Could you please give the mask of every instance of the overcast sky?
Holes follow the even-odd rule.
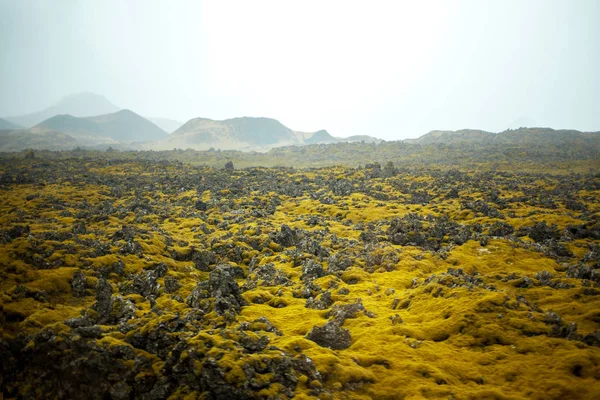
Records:
[[[325,128],[335,136],[366,134],[390,140],[419,136],[431,130],[471,128],[500,131],[517,124],[600,131],[600,1],[532,1],[296,1],[91,1],[26,1],[0,0],[0,116],[18,115],[43,109],[69,94],[86,91],[102,94],[118,106],[146,116],[174,118],[183,122],[197,116],[220,119],[242,116],[262,116],[275,118],[294,130],[312,131]]]

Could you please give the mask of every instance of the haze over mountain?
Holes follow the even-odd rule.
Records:
[[[130,149],[170,150],[174,148],[204,150],[212,148],[223,150],[266,151],[272,148],[293,145],[303,145],[361,141],[378,143],[382,140],[366,135],[357,135],[346,138],[335,137],[325,130],[310,132],[294,131],[273,118],[255,117],[241,117],[218,121],[207,118],[194,118],[184,124],[167,118],[144,118],[130,110],[120,109],[103,96],[88,92],[63,97],[57,104],[42,111],[10,119],[0,119],[0,129],[6,130],[0,137],[2,150],[9,151],[27,148],[68,149],[78,146],[97,148],[101,146],[112,146]],[[590,134],[574,130],[556,130],[549,128],[520,128],[496,133],[473,129],[464,129],[455,131],[443,130],[434,130],[416,139],[406,139],[404,143],[424,145],[441,144],[460,146],[503,144],[536,144],[542,141],[560,145],[576,139],[587,140]],[[27,130],[14,122],[21,121],[25,127],[45,115],[62,111],[69,111],[50,116]],[[511,125],[525,124],[530,120],[524,116],[514,121]],[[93,115],[104,110],[117,110],[112,112]]]
[[[194,118],[184,124],[167,118],[155,118],[147,119],[130,110],[120,109],[103,96],[87,92],[65,97],[55,105],[38,112],[8,120],[0,118],[0,129],[8,130],[0,136],[0,149],[7,151],[20,150],[25,148],[70,149],[76,146],[96,148],[112,146],[124,149],[170,150],[174,148],[204,150],[212,148],[223,150],[266,151],[275,147],[346,142],[367,142],[378,143],[382,140],[366,135],[356,135],[345,138],[335,137],[325,130],[310,132],[294,131],[273,118],[255,117],[243,117],[221,120],[205,118]],[[590,134],[574,130],[556,130],[549,128],[521,128],[497,133],[473,129],[464,129],[456,131],[434,130],[416,139],[407,139],[404,143],[424,145],[439,144],[472,146],[476,145],[528,143],[535,144],[541,141],[562,144],[576,139],[587,140]],[[15,119],[27,126],[41,117],[55,112],[59,112],[27,129],[15,124]],[[529,119],[523,117],[512,124],[526,123]],[[94,114],[106,110],[117,110],[108,113]]]
[[[45,120],[56,115],[67,114],[76,117],[85,117],[113,113],[121,109],[113,104],[104,96],[89,92],[83,92],[63,97],[59,102],[41,111],[34,112],[21,116],[6,117],[6,119],[13,123],[29,128],[34,126]]]
[[[52,2],[0,1],[0,117],[15,116],[42,109],[65,94],[87,90],[104,95],[116,105],[147,117],[164,117],[183,122],[197,116],[218,120],[247,115],[273,117],[298,131],[312,132],[325,128],[334,136],[370,134],[386,140],[408,139],[435,129],[458,129],[473,127],[493,132],[524,126],[546,126],[584,131],[600,130],[600,89],[598,49],[600,2],[596,0],[471,1],[457,0],[426,2],[395,1],[375,2],[237,2],[179,1],[166,3],[162,1],[64,1]],[[65,109],[38,119],[36,124],[56,114],[78,115]],[[521,115],[536,123],[510,124]]]
[[[0,129],[7,129],[30,128],[48,119],[57,115],[69,115],[75,117],[88,117],[114,113],[122,109],[110,101],[105,96],[90,92],[82,92],[65,96],[55,104],[48,107],[44,110],[30,113],[25,115],[8,117],[4,118],[6,121],[15,125],[14,127],[2,128],[2,122],[0,122]],[[146,118],[169,134],[181,126],[184,123],[167,118],[151,117]]]
[[[1,118],[0,119],[0,130],[7,130],[22,129],[23,127],[19,125],[13,123],[5,119]]]
[[[138,142],[147,142],[159,140],[167,137],[169,134],[148,120],[129,110],[119,110],[118,112],[88,117],[77,117],[67,114],[55,115],[29,129],[4,130],[0,136],[0,151],[17,151],[28,148],[58,150],[70,150],[77,147],[104,149],[113,146],[124,149],[136,149],[140,147]]]
[[[371,141],[376,142],[380,140],[364,135],[345,139],[332,136],[327,131],[307,132],[294,131],[272,118],[241,117],[218,121],[206,118],[194,118],[184,124],[168,118],[144,118],[132,111],[120,109],[104,96],[88,92],[66,96],[56,104],[38,112],[32,113],[1,122],[0,129],[23,129],[19,132],[3,137],[2,149],[19,149],[29,147],[44,148],[42,143],[51,143],[40,136],[51,133],[63,133],[69,136],[69,141],[59,140],[57,144],[52,144],[52,148],[71,145],[73,141],[84,147],[96,147],[103,144],[112,145],[126,144],[125,148],[141,148],[135,142],[155,142],[146,144],[142,148],[154,149],[191,148],[201,150],[212,148],[226,150],[264,151],[274,147],[323,143],[334,143],[340,141]],[[22,126],[14,124],[19,121]]]
[[[167,118],[149,117],[147,117],[147,119],[165,131],[170,134],[179,128],[183,125],[183,122],[178,121]]]

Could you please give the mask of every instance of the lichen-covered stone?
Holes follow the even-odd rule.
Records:
[[[341,327],[335,320],[331,320],[322,326],[316,326],[311,329],[306,336],[309,340],[313,341],[323,347],[327,347],[336,350],[341,350],[350,347],[352,341],[351,336],[348,330]]]

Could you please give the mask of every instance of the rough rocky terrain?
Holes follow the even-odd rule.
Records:
[[[439,398],[448,399],[594,399],[600,391],[600,176],[596,172],[556,175],[545,172],[488,171],[484,168],[410,167],[372,163],[359,168],[331,167],[312,169],[275,168],[197,167],[175,161],[89,157],[46,158],[32,152],[25,157],[2,158],[0,165],[0,386],[4,398],[160,399],[171,398],[240,399],[248,398],[395,399]]]

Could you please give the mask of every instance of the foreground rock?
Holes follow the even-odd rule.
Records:
[[[341,350],[350,347],[351,343],[351,336],[348,330],[340,326],[334,319],[321,326],[317,326],[313,327],[306,336],[308,339],[313,341],[321,346],[336,350]]]
[[[240,294],[240,289],[229,266],[225,265],[219,265],[209,274],[209,280],[198,283],[189,296],[186,301],[189,306],[200,309],[206,313],[214,310],[217,314],[226,316],[231,319],[235,319],[235,314],[239,313],[241,307],[245,302]]]

